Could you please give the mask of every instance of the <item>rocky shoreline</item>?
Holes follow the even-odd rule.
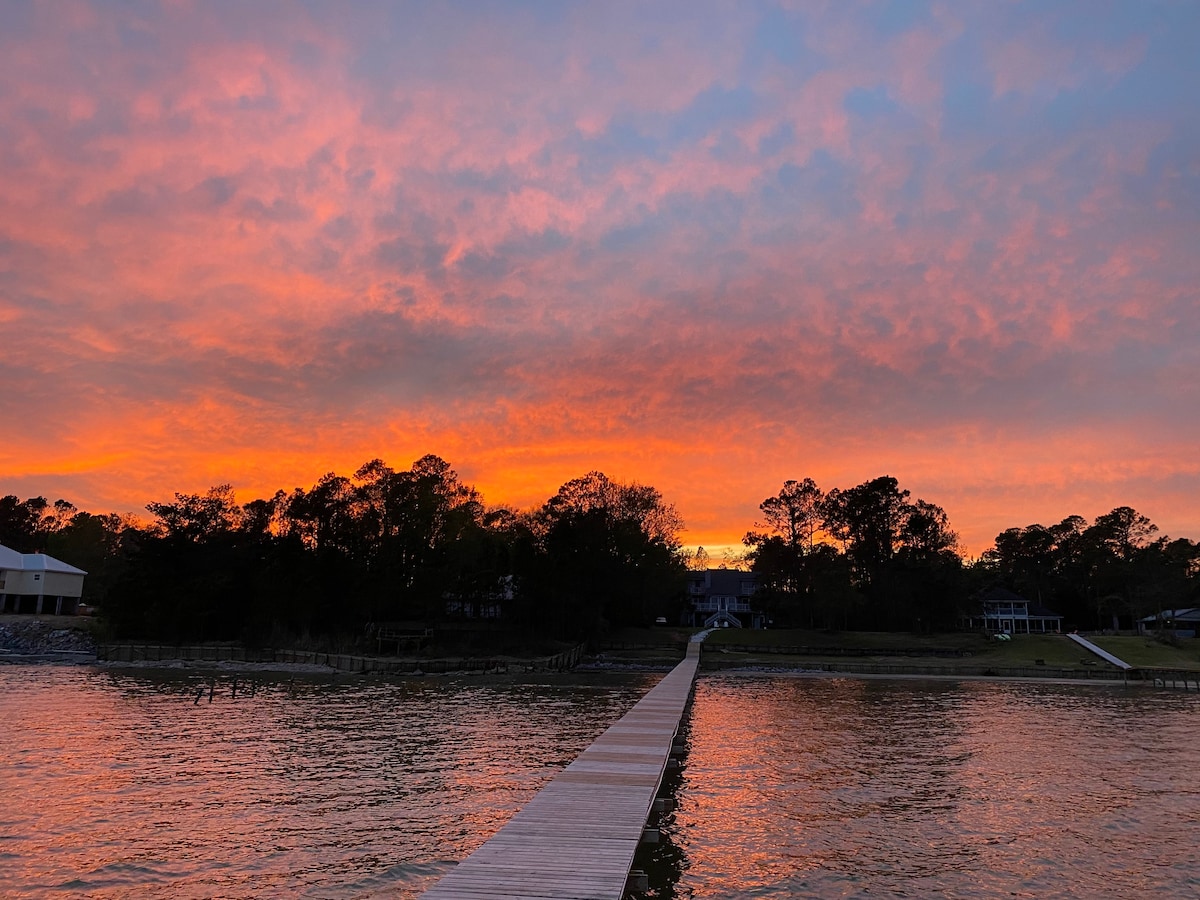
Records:
[[[64,628],[44,619],[27,619],[29,620],[0,622],[0,661],[24,662],[35,659],[95,658],[96,642],[89,632],[75,628]]]

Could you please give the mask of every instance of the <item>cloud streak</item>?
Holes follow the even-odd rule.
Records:
[[[295,486],[380,455],[400,464],[431,450],[447,457],[493,501],[532,504],[587,468],[653,483],[678,504],[697,543],[734,543],[784,478],[810,475],[826,486],[848,486],[885,472],[946,509],[975,552],[1004,527],[1133,504],[1173,534],[1199,535],[1200,355],[1200,133],[1193,48],[1200,17],[1189,5],[1114,6],[1101,16],[1082,3],[659,7],[517,4],[477,7],[357,4],[350,15],[334,5],[7,4],[0,14],[0,327],[8,338],[0,367],[0,413],[17,427],[0,451],[4,492],[63,494],[81,505],[134,510],[149,500],[231,479],[247,496]]]

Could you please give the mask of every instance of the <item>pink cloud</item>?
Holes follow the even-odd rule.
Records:
[[[41,13],[27,39],[0,42],[0,271],[0,324],[41,336],[8,352],[6,414],[22,418],[53,406],[61,418],[0,450],[0,468],[16,486],[124,508],[224,480],[263,495],[381,455],[398,464],[438,451],[481,485],[490,500],[531,505],[588,468],[655,484],[679,505],[700,543],[734,543],[782,479],[809,475],[842,488],[886,472],[943,506],[976,551],[1015,517],[1058,518],[1089,504],[1154,502],[1181,528],[1196,524],[1166,485],[1195,485],[1193,419],[1162,412],[1195,408],[1196,261],[1186,214],[1187,161],[1161,159],[1181,126],[1168,112],[1133,124],[1123,110],[1059,131],[1042,127],[1046,91],[1102,92],[1147,58],[1147,38],[1059,45],[1048,26],[1022,31],[950,5],[898,33],[880,34],[860,9],[796,10],[805,26],[793,60],[761,51],[749,12],[721,9],[669,24],[583,7],[549,25],[524,12],[466,20],[434,11],[398,27],[385,7],[363,9],[354,23],[258,9],[234,24],[206,7],[174,7],[129,24],[81,3],[62,19]],[[967,75],[987,82],[1006,129],[955,121],[954,91]],[[422,29],[432,50],[381,57],[363,34]],[[988,49],[976,72],[955,69],[963,40]],[[1143,422],[1138,379],[1158,391]],[[120,24],[141,30],[148,43],[123,46]],[[95,42],[82,60],[71,42],[82,30]]]

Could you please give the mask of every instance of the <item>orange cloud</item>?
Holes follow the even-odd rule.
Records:
[[[896,22],[883,10],[712,7],[686,20],[647,10],[417,10],[362,3],[350,15],[319,4],[297,9],[169,7],[127,17],[81,2],[67,14],[0,12],[0,327],[37,340],[6,341],[0,413],[22,424],[0,450],[0,491],[64,495],[85,508],[135,510],[152,500],[230,480],[248,500],[380,457],[400,466],[429,451],[444,455],[493,502],[530,506],[589,468],[656,485],[683,512],[693,544],[734,545],[783,479],[810,476],[827,488],[892,473],[914,494],[945,506],[974,553],[1004,527],[1134,504],[1170,533],[1200,534],[1195,514],[1197,279],[1193,117],[1167,73],[1194,70],[1165,25],[1130,9],[1118,36],[1049,10],[1029,28],[996,11],[912,4]]]

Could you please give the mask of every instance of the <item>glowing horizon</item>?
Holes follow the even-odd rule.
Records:
[[[891,474],[916,497],[942,505],[973,556],[1005,528],[1134,506],[1172,537],[1200,538],[1200,68],[1200,11],[1191,5],[926,3],[631,6],[518,3],[476,6],[168,4],[12,3],[0,8],[0,325],[4,330],[0,493],[67,499],[92,512],[144,512],[144,504],[229,481],[243,503],[381,458],[400,469],[427,452],[442,456],[491,503],[529,508],[589,469],[654,486],[682,513],[688,545],[735,546],[785,479],[813,477],[824,490]]]

